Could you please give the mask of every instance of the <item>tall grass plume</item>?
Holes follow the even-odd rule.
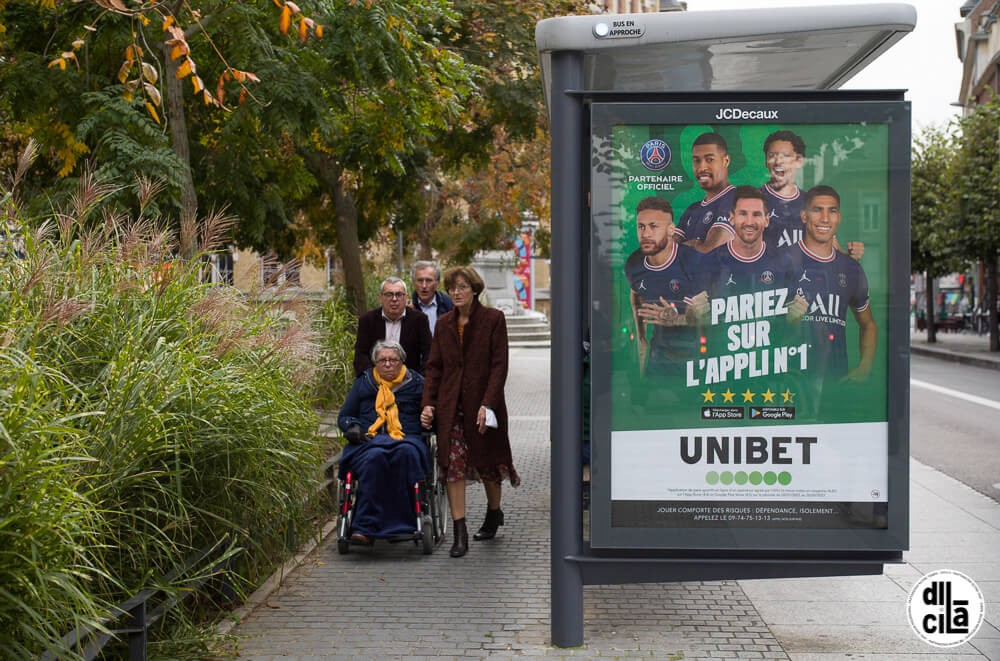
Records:
[[[270,306],[204,282],[204,261],[234,222],[224,214],[214,214],[178,234],[141,214],[133,216],[103,205],[116,187],[87,176],[68,208],[41,219],[22,218],[14,190],[2,189],[1,223],[8,228],[0,254],[0,658],[28,658],[50,648],[70,659],[57,638],[80,623],[93,623],[109,609],[179,566],[197,550],[223,540],[234,556],[228,566],[234,584],[249,585],[279,559],[269,552],[282,546],[284,521],[302,523],[308,479],[318,468],[317,418],[311,405],[319,379],[316,357],[323,353],[308,325],[281,321]],[[140,198],[156,195],[156,182],[139,181]],[[185,589],[182,578],[161,587],[180,593]],[[211,561],[189,569],[191,573],[210,572]]]

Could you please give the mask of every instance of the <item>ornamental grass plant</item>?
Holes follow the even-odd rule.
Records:
[[[286,526],[306,526],[310,515],[308,496],[317,476],[321,453],[312,401],[316,389],[318,348],[307,322],[283,324],[269,306],[230,289],[203,283],[206,254],[231,222],[220,213],[187,225],[175,236],[141,213],[127,218],[101,205],[114,189],[84,176],[71,208],[42,219],[22,219],[15,193],[21,167],[0,201],[0,218],[7,228],[0,261],[0,658],[30,658],[49,648],[71,659],[69,650],[59,650],[58,638],[78,625],[97,623],[114,605],[151,586],[182,595],[192,577],[223,572],[236,590],[253,585],[284,557]],[[171,657],[170,632],[184,631],[187,658],[200,615],[182,610],[171,613],[167,630],[158,632],[160,656]],[[213,544],[216,551],[166,583],[161,579]],[[138,198],[155,193],[155,185],[140,181]]]
[[[347,298],[341,291],[325,300],[316,312],[316,322],[317,341],[321,349],[321,372],[316,391],[316,403],[318,407],[328,410],[339,409],[354,382],[353,363],[353,356],[357,325],[357,317],[349,310],[346,302]]]

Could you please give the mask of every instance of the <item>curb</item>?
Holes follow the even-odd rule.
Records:
[[[911,354],[915,354],[958,363],[968,365],[992,369],[1000,369],[1000,358],[992,358],[980,357],[973,354],[959,353],[946,349],[941,349],[931,348],[924,346],[911,344],[910,349]]]

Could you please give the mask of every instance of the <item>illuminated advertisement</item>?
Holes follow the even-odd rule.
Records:
[[[738,537],[761,548],[782,544],[806,531],[820,531],[816,545],[825,548],[871,548],[899,522],[891,519],[904,510],[890,507],[892,474],[901,454],[890,413],[890,343],[896,329],[891,312],[898,280],[891,247],[901,233],[891,225],[908,223],[900,189],[905,189],[906,162],[896,163],[908,139],[908,115],[899,104],[819,103],[697,104],[595,104],[593,111],[592,212],[593,378],[607,385],[594,396],[595,450],[606,501],[595,513],[594,546],[620,544],[619,531],[634,531],[643,546],[712,548]]]

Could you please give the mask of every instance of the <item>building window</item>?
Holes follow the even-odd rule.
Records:
[[[872,233],[881,231],[883,211],[881,202],[873,196],[870,196],[866,199],[862,197],[862,231],[865,233]]]
[[[265,288],[300,285],[300,269],[297,261],[281,262],[275,253],[268,253],[260,258],[260,266],[261,284]]]

